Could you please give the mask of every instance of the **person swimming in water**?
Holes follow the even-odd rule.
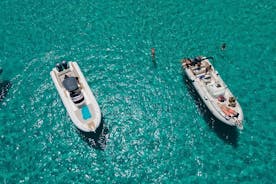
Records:
[[[223,43],[221,46],[221,50],[225,50],[226,48],[226,43]]]
[[[155,48],[151,48],[151,53],[152,59],[154,62],[155,58]]]
[[[155,67],[157,66],[156,60],[155,57],[155,48],[151,48],[151,53],[152,61]]]

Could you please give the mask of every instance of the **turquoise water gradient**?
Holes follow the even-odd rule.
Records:
[[[0,5],[0,66],[5,70],[1,75],[1,80],[9,80],[12,84],[5,99],[0,102],[0,183],[186,183],[276,183],[275,171],[276,161],[276,110],[276,74],[275,42],[276,28],[276,1],[232,1],[228,0],[186,1],[165,0],[139,1],[98,1],[84,0],[80,1],[52,0],[47,1],[13,0],[1,0]],[[244,130],[240,131],[216,121],[206,109],[183,74],[179,60],[184,57],[193,57],[198,55],[214,56],[215,60],[213,64],[241,104],[245,115]],[[96,135],[86,134],[79,132],[70,119],[54,86],[49,74],[54,65],[63,60],[73,60],[78,62],[97,99],[103,115],[103,123]],[[151,47],[156,49],[156,65],[151,60]],[[225,51],[219,50],[222,43],[227,43]]]

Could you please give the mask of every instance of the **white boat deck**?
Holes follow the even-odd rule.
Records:
[[[204,59],[198,64],[191,65],[189,61],[185,60],[183,61],[182,65],[185,70],[185,72],[188,77],[193,83],[193,84],[203,101],[214,115],[216,117],[223,122],[227,124],[232,126],[236,126],[241,129],[243,128],[242,124],[243,118],[243,114],[240,106],[236,99],[226,85],[219,75],[217,71],[215,71],[208,59]]]
[[[78,66],[76,62],[69,62],[69,68],[59,72],[55,68],[51,73],[52,78],[58,91],[63,102],[72,120],[77,127],[82,130],[87,132],[91,131],[95,131],[99,125],[101,120],[101,113],[98,105],[95,98]],[[83,101],[79,103],[74,103],[71,98],[69,92],[64,88],[63,83],[65,76],[70,77],[76,77],[78,84],[79,89],[84,97]]]

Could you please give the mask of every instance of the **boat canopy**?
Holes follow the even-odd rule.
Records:
[[[70,92],[77,90],[79,88],[78,86],[78,82],[76,78],[74,77],[68,77],[64,79],[63,82],[62,81],[64,87]]]

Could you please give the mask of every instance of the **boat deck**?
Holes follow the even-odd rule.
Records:
[[[94,127],[94,124],[92,120],[93,119],[92,112],[92,108],[93,110],[92,104],[87,104],[86,99],[85,99],[83,103],[79,104],[76,104],[72,103],[75,108],[74,113],[80,121],[84,124],[90,125],[89,126],[90,128]],[[66,74],[69,77],[79,77],[75,74],[76,73],[69,68],[65,70],[64,70],[58,74],[58,79],[59,85],[63,87],[62,81],[64,80]],[[83,106],[84,107],[88,107],[88,111],[90,114],[90,118],[85,117],[85,116],[82,111]],[[80,83],[79,82],[79,86],[82,91],[82,93],[86,93],[82,88]],[[69,99],[69,95],[67,91],[65,89],[64,91],[68,97]]]
[[[204,99],[209,101],[212,105],[214,109],[226,119],[234,122],[238,124],[240,123],[243,117],[239,117],[242,113],[241,108],[239,104],[233,95],[219,75],[217,71],[213,69],[211,64],[208,59],[204,59],[197,63],[192,63],[190,59],[184,59],[182,65],[186,72],[186,73],[194,83],[194,85],[197,85],[202,92],[202,98],[204,95]],[[188,74],[187,71],[191,71]]]

